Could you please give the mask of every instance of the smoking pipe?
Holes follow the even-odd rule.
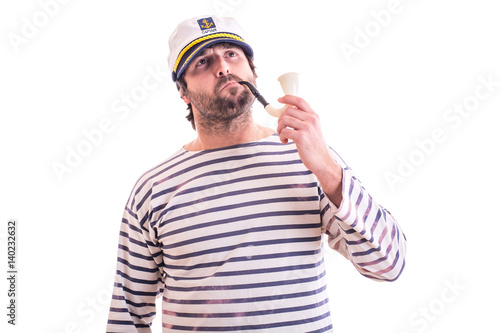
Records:
[[[298,78],[299,74],[295,72],[290,72],[282,75],[278,77],[278,81],[279,81],[283,90],[286,95],[298,95]],[[259,102],[263,105],[265,110],[272,116],[279,117],[289,105],[285,105],[282,107],[277,109],[270,105],[265,99],[259,92],[254,85],[249,82],[245,81],[239,81],[240,84],[246,85]]]

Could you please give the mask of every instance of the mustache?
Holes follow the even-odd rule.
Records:
[[[232,74],[226,74],[228,75],[221,76],[219,80],[216,84],[215,86],[215,90],[220,90],[227,82],[232,81],[238,82],[243,80],[236,75]]]

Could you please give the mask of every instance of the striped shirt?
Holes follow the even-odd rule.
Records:
[[[117,270],[106,332],[151,332],[150,325],[156,313],[155,299],[162,296],[162,323],[164,332],[206,331],[285,332],[330,332],[332,328],[327,293],[322,241],[351,261],[359,272],[369,278],[386,281],[396,280],[403,269],[406,243],[404,235],[390,213],[374,201],[340,157],[331,149],[332,156],[343,168],[343,202],[337,208],[323,192],[318,180],[302,163],[294,143],[282,144],[277,134],[261,140],[218,149],[199,151],[180,150],[166,161],[142,175],[136,184],[126,205],[120,231]]]

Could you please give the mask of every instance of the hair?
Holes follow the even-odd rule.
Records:
[[[187,91],[187,84],[184,77],[184,73],[182,73],[182,75],[177,79],[176,84],[178,91],[182,90]],[[186,117],[186,118],[191,124],[193,129],[195,130],[196,128],[192,107],[191,103],[189,103],[186,109],[190,112],[189,113]],[[256,70],[256,66],[254,65],[252,57],[245,53],[245,55],[248,61],[250,68],[252,71],[255,77],[257,77]],[[223,44],[232,44],[230,43],[220,43]],[[206,47],[209,48],[214,46],[216,45],[211,45],[213,46]]]

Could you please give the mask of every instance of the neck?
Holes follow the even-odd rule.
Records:
[[[261,126],[254,122],[251,112],[246,112],[244,116],[233,120],[229,123],[208,124],[201,122],[196,122],[197,134],[197,138],[183,147],[190,151],[195,151],[220,148],[249,142],[259,140],[271,135],[276,132],[272,129]]]

